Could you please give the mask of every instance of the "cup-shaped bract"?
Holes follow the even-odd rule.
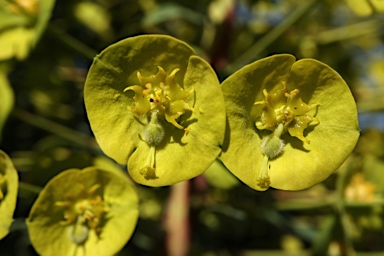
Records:
[[[18,175],[16,170],[11,160],[6,153],[0,150],[0,239],[6,236],[9,232],[9,228],[13,220],[13,216],[16,205],[17,196],[18,190]]]
[[[84,95],[86,109],[92,130],[99,145],[105,154],[121,164],[128,164],[128,172],[136,182],[150,186],[164,186],[190,179],[203,173],[213,162],[221,151],[225,128],[225,105],[218,78],[210,65],[201,58],[195,55],[193,49],[183,42],[169,36],[161,35],[143,35],[126,39],[109,46],[95,58],[86,79]]]
[[[125,174],[101,169],[97,167],[88,167],[82,170],[72,169],[64,171],[50,180],[40,193],[32,208],[27,221],[28,230],[32,244],[40,255],[113,255],[120,251],[133,234],[138,218],[138,196],[132,183]]]
[[[304,59],[296,61],[294,56],[287,54],[281,54],[265,58],[257,61],[244,67],[226,79],[222,84],[222,88],[226,104],[228,123],[221,159],[227,168],[242,181],[252,188],[258,190],[264,190],[270,187],[286,190],[298,190],[307,188],[324,180],[342,164],[354,148],[359,136],[356,105],[348,86],[338,73],[325,64],[313,59]]]

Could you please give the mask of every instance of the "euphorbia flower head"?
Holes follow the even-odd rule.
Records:
[[[208,63],[194,54],[194,50],[186,44],[169,36],[157,35],[144,35],[126,39],[108,47],[95,58],[86,80],[84,96],[86,108],[91,127],[98,143],[105,154],[122,164],[128,164],[128,172],[136,182],[151,186],[164,186],[187,180],[201,174],[212,164],[220,152],[224,137],[225,123],[225,110],[224,101],[217,76]]]
[[[16,170],[11,160],[8,155],[4,152],[0,150],[0,240],[8,234],[10,225],[13,221],[13,216],[16,205],[17,196],[18,190],[18,175]]]
[[[97,167],[89,167],[82,170],[76,169],[71,169],[64,171],[49,181],[36,200],[27,219],[27,224],[32,244],[38,253],[42,255],[113,255],[122,249],[133,233],[138,219],[138,197],[132,183],[125,174],[113,171],[101,169]]]
[[[342,164],[353,149],[359,136],[356,105],[349,88],[339,74],[328,66],[313,59],[304,59],[296,61],[292,55],[282,54],[262,59],[244,67],[226,79],[222,84],[228,118],[228,125],[221,159],[228,169],[241,180],[253,189],[260,190],[265,190],[271,187],[288,190],[297,190],[307,188],[324,180]]]

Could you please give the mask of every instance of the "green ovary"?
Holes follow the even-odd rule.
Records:
[[[186,110],[193,111],[193,108],[185,101],[189,95],[193,94],[193,89],[188,92],[184,91],[178,84],[176,81],[175,76],[179,69],[174,69],[168,77],[162,67],[158,67],[159,70],[157,74],[146,77],[141,76],[140,72],[137,73],[140,85],[136,85],[130,86],[124,89],[124,92],[131,90],[135,92],[134,100],[135,102],[135,108],[129,108],[132,112],[138,116],[146,115],[150,116],[150,113],[157,112],[159,116],[163,116],[170,123],[179,129],[186,129],[175,120],[185,113]]]
[[[287,132],[293,137],[295,137],[306,143],[311,143],[304,135],[304,131],[312,121],[320,121],[307,113],[318,105],[318,104],[309,105],[303,102],[299,95],[299,90],[295,89],[289,92],[286,89],[285,82],[283,82],[284,87],[273,93],[268,93],[266,89],[263,90],[265,100],[255,102],[254,105],[263,105],[260,120],[256,122],[256,128],[260,130],[267,130],[272,131],[272,134],[264,137],[261,143],[261,150],[264,156],[263,160],[257,180],[257,185],[266,190],[270,185],[270,179],[268,174],[269,168],[269,160],[278,157],[282,152],[285,146],[284,142],[280,139],[281,135]]]
[[[59,223],[63,225],[68,225],[69,231],[68,233],[71,241],[78,245],[85,243],[88,238],[88,234],[89,230],[94,230],[98,236],[101,232],[102,227],[105,220],[105,215],[108,211],[108,208],[100,195],[95,192],[101,185],[96,184],[87,190],[82,185],[79,193],[67,196],[67,200],[55,202],[57,206],[64,208],[64,220]]]

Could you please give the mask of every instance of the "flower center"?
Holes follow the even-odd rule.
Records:
[[[71,195],[67,197],[67,200],[63,201],[59,201],[54,204],[63,208],[64,208],[64,220],[59,223],[65,225],[69,225],[68,233],[71,240],[77,244],[83,244],[87,240],[88,236],[89,230],[94,230],[98,236],[101,232],[102,226],[105,219],[105,215],[109,210],[101,196],[96,193],[96,191],[100,186],[100,184],[96,184],[87,190],[82,186],[79,192],[75,195]]]
[[[188,110],[193,111],[193,108],[185,101],[188,96],[192,94],[194,90],[187,92],[182,89],[178,84],[175,78],[175,76],[179,69],[174,69],[168,77],[162,67],[158,67],[159,70],[157,74],[146,77],[141,76],[140,72],[137,73],[140,85],[136,85],[130,86],[124,89],[124,92],[131,90],[135,92],[135,96],[133,98],[135,102],[135,108],[129,108],[133,113],[139,116],[146,115],[151,116],[151,113],[157,112],[159,116],[165,117],[166,121],[172,124],[179,129],[186,129],[175,120]]]
[[[262,90],[266,100],[254,102],[255,105],[262,105],[262,113],[260,119],[255,124],[257,129],[262,130],[268,130],[273,132],[273,133],[263,138],[261,143],[261,147],[264,157],[257,181],[257,185],[266,190],[270,185],[270,179],[268,174],[269,168],[269,160],[278,157],[283,151],[285,144],[281,139],[281,135],[287,132],[293,137],[295,137],[306,143],[311,143],[304,135],[304,131],[312,121],[320,122],[319,120],[307,113],[312,109],[318,106],[318,104],[313,104],[309,105],[303,102],[299,95],[300,90],[296,89],[289,92],[286,89],[285,81],[283,84],[283,88],[273,93],[268,93],[266,89]]]

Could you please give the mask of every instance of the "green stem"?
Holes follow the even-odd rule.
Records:
[[[20,181],[19,184],[19,191],[22,192],[29,192],[35,194],[39,194],[43,188],[42,187],[27,183]]]
[[[308,0],[303,2],[303,4],[299,6],[296,10],[281,23],[272,30],[262,38],[255,43],[255,44],[248,48],[248,50],[241,55],[229,65],[226,70],[227,73],[230,74],[234,72],[243,66],[255,60],[260,57],[267,47],[277,39],[287,30],[311,9],[317,2],[322,0]]]
[[[37,115],[32,114],[24,110],[20,109],[15,109],[14,112],[15,116],[21,120],[34,126],[49,132],[55,134],[76,144],[90,149],[96,151],[100,150],[96,142],[93,138],[52,121]]]
[[[377,19],[373,19],[354,24],[332,29],[316,34],[317,35],[308,36],[308,38],[318,44],[324,45],[336,42],[341,41],[347,40],[364,36],[370,34],[379,34],[381,28],[382,20]]]
[[[92,49],[77,39],[73,37],[57,26],[51,23],[46,30],[61,40],[61,42],[73,50],[91,60],[97,55],[97,52]]]

